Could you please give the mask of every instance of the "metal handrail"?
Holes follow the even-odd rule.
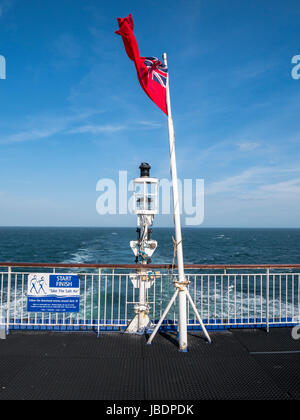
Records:
[[[104,268],[113,269],[128,269],[137,270],[141,268],[140,265],[132,264],[81,264],[59,263],[33,263],[11,262],[0,262],[0,267],[13,267],[17,268],[21,267],[26,268],[90,268],[100,269]],[[204,269],[228,270],[243,269],[281,269],[285,268],[288,269],[300,269],[300,264],[185,264],[185,269],[195,269],[199,270]],[[149,264],[146,268],[155,269],[169,269],[173,268],[172,264]],[[177,264],[173,267],[177,269]]]
[[[73,329],[94,328],[99,332],[102,328],[125,328],[134,315],[134,309],[139,296],[129,274],[140,270],[140,265],[128,264],[114,264],[24,263],[10,262],[0,264],[0,327],[20,329],[57,328]],[[187,264],[185,268],[189,291],[206,326],[213,328],[264,327],[268,328],[280,325],[294,325],[300,318],[300,264],[241,264],[237,265]],[[27,285],[29,273],[39,269],[57,273],[61,270],[78,270],[81,282],[80,314],[36,314],[27,312]],[[154,264],[146,267],[157,271],[154,275],[154,283],[147,293],[151,312],[150,316],[154,324],[160,318],[173,292],[173,280],[177,278],[177,272],[171,275],[171,264]],[[166,324],[168,328],[176,328],[178,319],[178,306],[173,306]],[[196,329],[198,324],[188,303],[188,326]]]

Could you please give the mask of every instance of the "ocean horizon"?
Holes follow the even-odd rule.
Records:
[[[129,246],[129,242],[136,239],[136,227],[44,227],[30,227],[9,226],[0,228],[0,258],[2,262],[62,263],[127,264],[134,263],[134,256]],[[184,259],[186,264],[297,264],[300,260],[300,228],[247,228],[209,227],[191,228],[182,228],[184,253]],[[167,264],[173,261],[173,247],[172,238],[175,229],[167,227],[153,227],[153,239],[158,240],[158,248],[152,257],[152,262],[158,264]]]

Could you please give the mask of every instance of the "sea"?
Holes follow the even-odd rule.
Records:
[[[128,242],[136,239],[136,228],[97,228],[31,227],[1,227],[0,232],[0,262],[7,262],[91,264],[133,264],[135,259]],[[184,228],[183,234],[184,260],[186,264],[300,264],[300,229],[270,229],[236,228]],[[170,264],[173,260],[173,242],[174,230],[170,228],[153,228],[153,239],[158,240],[158,248],[152,258],[153,264]]]
[[[0,232],[0,263],[28,263],[103,264],[132,264],[136,261],[128,242],[137,238],[136,227],[128,228],[57,228],[1,227]],[[196,229],[184,228],[183,236],[184,260],[186,264],[300,264],[300,229],[262,229],[202,228]],[[223,319],[232,317],[239,313],[242,319],[245,313],[250,317],[259,316],[263,318],[266,311],[266,282],[260,284],[261,278],[252,275],[247,282],[241,277],[227,276],[222,280],[216,277],[207,277],[200,291],[195,285],[190,284],[190,291],[203,316],[207,318]],[[287,317],[292,317],[299,312],[300,292],[300,276],[294,277],[290,274],[283,277],[280,288],[278,276],[274,275],[271,280],[270,296],[271,317],[278,318],[278,314],[283,314]],[[136,299],[136,293],[130,282],[130,298],[127,294],[127,282],[119,283],[119,291],[117,295],[112,277],[108,286],[104,271],[104,276],[99,284],[102,296],[106,296],[105,303],[100,312],[101,319],[106,319],[110,312],[111,319],[134,317],[134,303]],[[158,240],[158,248],[152,258],[153,264],[172,264],[174,251],[172,238],[175,230],[168,228],[153,228],[153,239]],[[23,319],[26,312],[26,296],[22,291],[27,285],[21,283],[21,276],[13,277],[11,295],[13,299],[10,309],[12,319]],[[86,319],[86,314],[90,313],[92,318],[97,319],[98,314],[97,305],[96,280],[87,285],[85,280],[82,284],[86,292],[81,299],[79,318]],[[174,291],[172,281],[164,278],[162,286],[158,279],[155,283],[157,296],[161,295],[158,311],[160,316]],[[0,318],[4,319],[7,308],[7,276],[2,275],[0,285]],[[153,286],[149,291],[150,301],[155,301]],[[299,270],[288,269],[287,273],[299,273]],[[150,304],[153,312],[158,305]],[[119,300],[119,307],[112,303]],[[176,316],[176,308],[174,307],[174,320]],[[120,313],[127,314],[122,317]],[[157,311],[153,317],[157,317]]]

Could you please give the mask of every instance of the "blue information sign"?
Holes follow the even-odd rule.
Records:
[[[78,275],[68,274],[30,274],[28,277],[28,289],[27,312],[68,313],[78,313],[80,306],[80,281]]]

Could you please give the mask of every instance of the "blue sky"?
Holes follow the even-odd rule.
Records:
[[[300,227],[300,138],[299,127],[300,81],[292,78],[292,57],[300,53],[300,5],[298,1],[217,0],[113,1],[91,0],[0,0],[0,54],[7,59],[7,79],[0,82],[0,225],[43,226],[133,226],[133,216],[99,216],[96,211],[96,184],[100,178],[118,178],[118,170],[129,170],[129,178],[136,176],[139,163],[147,160],[153,165],[153,175],[162,178],[169,177],[169,158],[167,120],[163,113],[147,98],[139,86],[133,65],[126,56],[121,39],[113,33],[117,28],[116,18],[132,13],[135,21],[135,32],[142,56],[159,56],[166,51],[169,58],[171,93],[176,136],[178,169],[180,178],[205,178],[205,226],[268,227]],[[172,217],[157,217],[157,226],[172,225]]]

